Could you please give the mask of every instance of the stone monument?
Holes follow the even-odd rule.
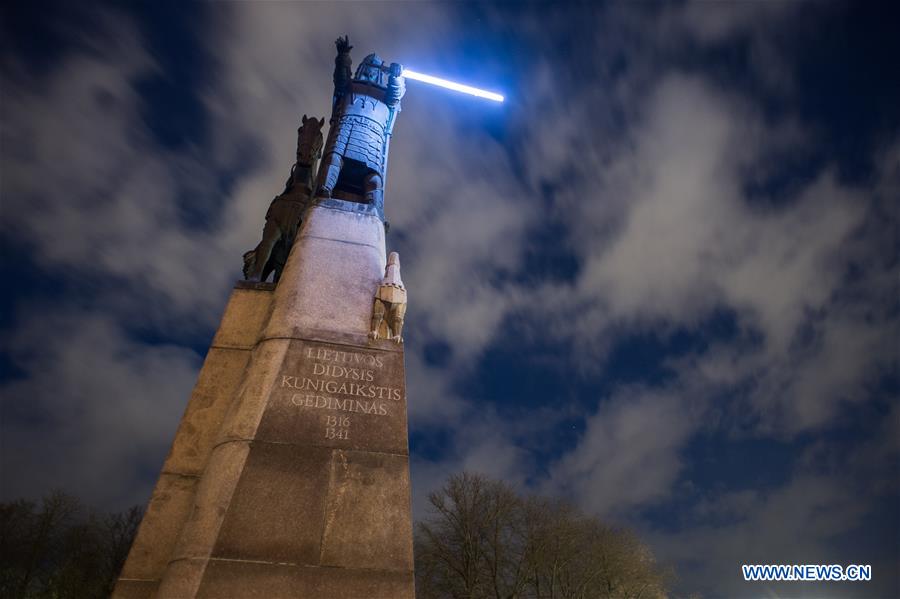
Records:
[[[244,276],[232,293],[113,595],[116,599],[228,597],[410,598],[414,596],[406,392],[401,332],[407,299],[395,253],[386,261],[383,193],[390,136],[405,88],[400,65],[385,66],[377,55],[369,55],[351,78],[350,42],[338,39],[330,131],[323,149],[320,120],[305,118],[300,129],[297,161],[283,193],[271,202],[261,243],[245,255]],[[324,157],[316,177],[313,171],[321,150]],[[271,272],[276,282],[264,282]]]

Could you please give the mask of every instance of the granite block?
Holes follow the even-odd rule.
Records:
[[[319,563],[321,548],[324,509],[330,471],[330,450],[323,448],[312,448],[295,445],[254,442],[236,490],[233,495],[212,555],[216,558],[314,565]]]
[[[333,450],[331,474],[328,490],[324,532],[322,540],[322,565],[349,568],[413,571],[413,558],[409,471],[408,458],[404,456],[358,451]]]

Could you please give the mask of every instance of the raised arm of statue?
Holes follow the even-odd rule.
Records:
[[[388,84],[385,96],[385,103],[389,106],[393,107],[398,105],[405,92],[405,80],[402,76],[402,65],[396,63],[392,63],[389,68]]]
[[[333,80],[335,89],[334,93],[335,101],[343,95],[352,78],[351,70],[352,60],[350,54],[352,47],[349,43],[348,35],[342,38],[338,38],[335,42],[337,50],[337,55],[335,59],[335,67]]]

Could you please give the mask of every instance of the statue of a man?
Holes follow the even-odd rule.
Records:
[[[373,205],[379,217],[384,221],[383,198],[390,138],[396,115],[400,110],[400,101],[406,91],[401,64],[393,63],[388,67],[376,54],[367,55],[352,78],[349,39],[345,37],[336,39],[337,55],[335,62],[333,108],[330,123],[330,130],[318,176],[316,196],[322,198],[338,197]]]

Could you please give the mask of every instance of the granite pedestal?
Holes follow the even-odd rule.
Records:
[[[335,201],[309,209],[278,286],[240,283],[234,290],[113,596],[119,598],[269,597],[401,598],[414,596],[406,398],[403,346],[387,340],[368,339],[373,296],[385,269],[384,227],[378,218]]]

